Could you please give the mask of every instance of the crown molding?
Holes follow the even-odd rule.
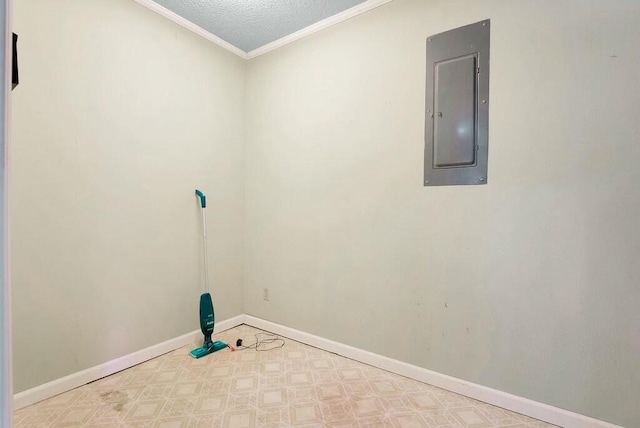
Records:
[[[151,0],[134,0],[134,1],[168,19],[190,31],[223,48],[246,60],[248,58],[247,53],[228,42],[218,37],[166,8]]]
[[[296,41],[319,31],[347,20],[382,5],[390,2],[393,0],[368,0],[351,8],[332,16],[258,48],[247,53],[228,42],[218,37],[188,20],[160,5],[152,0],[134,0],[134,1],[185,28],[246,60],[254,58]]]
[[[387,3],[393,0],[368,0],[351,8],[313,24],[300,30],[247,53],[247,59],[252,59],[303,38],[324,29],[342,22]]]

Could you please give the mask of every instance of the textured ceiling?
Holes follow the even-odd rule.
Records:
[[[288,35],[364,2],[366,0],[153,0],[158,4],[188,20],[212,34],[228,42],[246,52],[251,51]]]

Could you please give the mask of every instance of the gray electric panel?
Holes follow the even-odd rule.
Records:
[[[487,184],[488,132],[490,21],[486,20],[432,36],[427,39],[426,102],[425,131],[425,157],[424,186]]]

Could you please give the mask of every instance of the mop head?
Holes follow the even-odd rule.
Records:
[[[230,346],[221,341],[212,341],[211,337],[213,333],[215,322],[213,304],[211,296],[208,292],[201,295],[200,302],[200,320],[201,330],[204,336],[204,342],[202,346],[190,351],[190,355],[197,359]]]
[[[197,359],[203,357],[212,353],[228,347],[228,345],[221,341],[215,341],[208,344],[203,344],[203,346],[194,349],[190,351],[190,355]]]

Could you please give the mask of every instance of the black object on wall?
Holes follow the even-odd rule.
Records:
[[[17,42],[18,36],[13,32],[12,67],[12,89],[14,89],[19,83],[18,67],[17,46]]]

